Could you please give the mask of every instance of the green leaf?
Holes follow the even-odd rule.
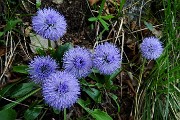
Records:
[[[27,94],[31,91],[34,89],[32,88],[36,85],[32,82],[28,83],[24,83],[20,84],[17,86],[16,85],[16,89],[12,92],[11,96],[12,98],[16,98],[21,97]]]
[[[61,111],[53,108],[53,112],[56,114],[60,114]]]
[[[71,43],[65,43],[64,45],[60,45],[55,52],[53,56],[53,57],[59,61],[61,68],[62,66],[62,59],[65,52],[69,50],[69,49],[73,47]]]
[[[105,16],[100,16],[101,18],[105,20],[108,20],[115,17],[111,15],[107,15]]]
[[[17,19],[15,20],[9,20],[6,25],[4,29],[5,32],[10,31],[14,28],[15,28],[15,26],[19,23],[23,21],[21,19]]]
[[[97,21],[99,19],[96,17],[92,17],[87,20],[92,22],[94,21]]]
[[[6,109],[10,109],[14,107],[19,103],[25,100],[29,97],[36,93],[40,90],[42,89],[40,88],[39,88],[35,90],[23,97],[19,99],[14,102],[8,104],[3,107],[3,109],[8,110]]]
[[[79,98],[78,103],[82,108],[86,110],[86,112],[88,112],[91,116],[97,120],[112,120],[112,119],[107,113],[102,111],[98,109],[92,110],[86,107],[88,103],[89,105],[90,102],[89,101],[85,101],[81,99],[80,100]]]
[[[96,83],[95,85],[100,89],[103,88],[104,85],[100,83]]]
[[[120,5],[118,12],[118,16],[119,16],[121,12],[126,1],[127,0],[121,0]]]
[[[41,5],[41,0],[36,0],[36,8],[39,9]]]
[[[5,94],[7,94],[9,91],[15,84],[11,84],[6,86],[0,91],[0,96],[3,96],[4,98]]]
[[[101,75],[98,70],[94,69],[92,69],[92,73],[88,75],[90,76],[87,76],[94,80],[98,83],[102,84],[106,83],[105,82],[104,78],[105,80],[104,75]]]
[[[112,85],[111,89],[109,90],[114,90],[114,91],[119,89],[119,86],[117,85]]]
[[[106,3],[106,0],[102,0],[102,1],[99,11],[99,17],[101,15],[104,7],[105,1]]]
[[[118,112],[120,112],[120,106],[117,100],[118,98],[115,94],[111,93],[109,94],[110,96],[115,102],[118,108]]]
[[[90,114],[91,112],[91,110],[90,109],[86,107],[89,103],[90,105],[90,101],[89,100],[85,101],[81,99],[79,99],[78,102],[78,104]]]
[[[99,20],[105,29],[105,30],[109,30],[108,25],[107,21],[106,23],[102,18],[99,18]]]
[[[15,120],[17,115],[16,111],[12,109],[7,109],[9,110],[1,110],[0,113],[0,120]]]
[[[94,80],[98,82],[99,81],[101,81],[98,76],[99,75],[94,74],[96,73],[92,73],[87,76]]]
[[[152,24],[145,21],[144,22],[144,23],[147,27],[149,30],[153,31],[154,28],[153,28]]]
[[[100,103],[101,101],[101,95],[100,91],[94,88],[83,88],[83,92],[84,90],[96,103]]]
[[[82,87],[86,86],[90,87],[94,87],[95,85],[88,82],[83,78],[81,79],[80,80],[80,84],[84,86]]]
[[[24,116],[25,120],[35,120],[41,112],[42,108],[42,106],[38,105],[37,106],[30,108],[25,111]]]
[[[4,36],[4,32],[0,32],[0,38],[3,34]]]
[[[38,55],[43,56],[45,56],[46,55],[45,50],[41,49],[43,48],[38,47],[34,50],[36,51]]]
[[[21,73],[24,74],[28,74],[28,70],[27,72],[28,66],[26,65],[20,65],[16,66],[13,66],[13,72]]]
[[[93,117],[97,120],[113,120],[107,113],[102,111],[98,109],[96,109],[91,113],[92,117]]]
[[[5,41],[4,40],[0,40],[0,44],[1,46],[5,45]]]
[[[92,71],[94,73],[100,73],[99,70],[93,68]]]
[[[113,74],[111,74],[109,79],[112,80],[114,80],[119,73],[120,73],[120,69],[116,70]]]

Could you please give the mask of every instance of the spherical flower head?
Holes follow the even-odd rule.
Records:
[[[51,8],[46,8],[38,10],[36,15],[34,17],[33,15],[32,21],[32,25],[35,32],[45,38],[51,40],[55,41],[62,37],[66,32],[66,30],[67,24],[65,19],[63,15],[62,15],[58,12],[55,10]]]
[[[140,46],[140,51],[141,49],[142,56],[149,60],[154,60],[158,58],[162,54],[163,50],[162,44],[161,43],[158,38],[154,37],[148,37],[144,39]]]
[[[37,56],[30,62],[29,67],[29,71],[28,69],[31,78],[32,80],[33,81],[38,84],[42,84],[45,79],[52,73],[56,72],[56,70],[58,66],[55,60],[53,59],[49,56]]]
[[[69,72],[78,78],[86,77],[91,71],[92,67],[92,59],[90,51],[84,48],[80,47],[76,47],[76,48],[69,49],[64,55],[63,60],[63,66],[65,70],[65,71]]]
[[[80,94],[80,86],[77,79],[72,75],[70,73],[58,71],[58,72],[51,74],[45,81],[42,88],[42,93],[44,97],[45,102],[49,105],[58,110],[62,110],[62,109],[71,107],[74,103],[76,103]]]
[[[94,68],[95,68],[102,74],[109,75],[116,71],[117,69],[121,67],[121,63],[120,50],[114,45],[107,42],[106,42],[103,44],[97,45],[94,50],[93,60],[93,64]]]

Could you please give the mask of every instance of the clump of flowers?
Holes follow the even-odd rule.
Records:
[[[149,60],[154,60],[156,59],[162,54],[163,50],[162,44],[159,40],[158,38],[154,37],[148,37],[144,39],[140,46],[140,51],[141,49],[142,56]]]
[[[77,79],[72,75],[70,73],[64,72],[59,72],[61,71],[54,73],[49,76],[44,83],[42,87],[43,88],[42,91],[44,98],[45,102],[49,105],[58,110],[62,110],[62,109],[71,107],[77,101],[80,94],[80,86]]]
[[[106,42],[103,44],[97,45],[94,51],[93,60],[93,66],[100,71],[101,74],[109,75],[116,71],[119,67],[120,69],[121,64],[121,60],[120,53],[119,49],[114,45],[107,42]]]
[[[66,29],[67,25],[66,21],[63,15],[62,15],[58,12],[55,10],[51,8],[43,8],[45,9],[41,9],[37,11],[37,15],[35,15],[32,19],[32,25],[35,32],[45,38],[51,40],[55,41],[59,39],[61,37],[66,33]]]
[[[78,78],[86,77],[91,71],[92,65],[92,59],[90,51],[87,50],[87,49],[79,47],[75,47],[77,48],[73,48],[69,50],[64,54],[63,61],[63,66],[65,70],[65,71],[69,72]]]
[[[33,81],[38,84],[42,84],[44,80],[45,79],[52,73],[56,72],[56,70],[58,67],[58,66],[55,60],[53,59],[49,56],[37,56],[30,62],[29,67],[29,71],[28,69],[30,76],[30,77],[32,80]]]

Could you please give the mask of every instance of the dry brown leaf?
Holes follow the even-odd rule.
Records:
[[[126,46],[133,51],[133,55],[137,54],[136,53],[135,48],[136,44],[133,42],[130,44]]]
[[[26,29],[25,27],[25,36],[28,37],[29,36],[32,29],[31,25],[30,27],[29,25]]]
[[[162,31],[156,30],[155,27],[152,31],[153,34],[159,38],[163,37],[162,36]]]
[[[109,14],[109,9],[107,3],[105,3],[104,6],[104,8],[107,14]]]
[[[89,0],[89,2],[91,6],[98,2],[100,0]]]
[[[0,57],[5,55],[6,52],[6,48],[4,47],[0,47]]]
[[[132,31],[135,30],[135,29],[137,25],[137,21],[132,21],[131,24],[131,29]]]

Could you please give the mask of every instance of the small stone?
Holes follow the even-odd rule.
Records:
[[[63,2],[63,0],[53,0],[52,2],[56,4],[62,4]]]

